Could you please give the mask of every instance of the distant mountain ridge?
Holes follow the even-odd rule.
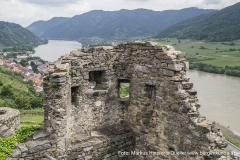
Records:
[[[41,39],[38,38],[38,37],[28,30],[19,25],[18,24],[1,21],[0,22],[0,44],[1,44],[5,46],[22,45],[33,45],[35,46],[43,43]]]
[[[192,17],[211,12],[215,10],[209,10],[193,8],[187,8],[185,9],[177,10],[155,11],[145,9],[127,10],[123,9],[118,11],[108,11],[96,10],[92,11],[79,15],[77,15],[71,18],[59,17],[57,18],[55,17],[47,21],[38,21],[33,23],[26,28],[28,29],[38,36],[42,38],[53,39],[62,39],[77,40],[84,37],[92,37],[97,36],[103,38],[111,38],[118,39],[132,37],[143,36],[147,36],[155,34],[159,31],[169,26]]]
[[[233,5],[217,11],[202,15],[183,21],[163,30],[156,35],[157,38],[170,37],[176,37],[181,39],[185,39],[187,38],[200,40],[217,41],[231,41],[235,40],[240,39],[240,2]]]

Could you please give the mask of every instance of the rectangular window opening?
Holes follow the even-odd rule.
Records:
[[[151,109],[155,107],[156,103],[155,99],[156,95],[156,87],[155,85],[151,85],[145,84],[144,90],[145,92],[144,96],[148,98],[145,98],[146,103],[148,104],[147,107],[149,109]]]
[[[155,91],[156,93],[156,86],[152,85],[145,84],[145,95],[146,97],[154,99],[154,98],[156,94]]]
[[[130,81],[128,80],[118,80],[118,84],[119,96],[121,98],[129,98],[130,90]]]
[[[107,89],[106,82],[105,84],[106,80],[104,77],[105,77],[104,74],[105,76],[105,71],[90,71],[89,74],[89,78],[88,89],[97,90],[103,90]]]
[[[71,102],[72,104],[76,104],[77,102],[77,96],[79,92],[79,86],[75,86],[77,87],[71,87]]]

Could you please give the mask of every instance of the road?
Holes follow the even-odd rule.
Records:
[[[240,157],[240,149],[234,145],[232,143],[228,142],[227,150],[228,149],[232,151],[232,155],[233,154],[238,157]]]

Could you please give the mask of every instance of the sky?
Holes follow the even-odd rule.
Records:
[[[75,15],[79,15],[92,10],[97,10],[114,11],[122,9],[132,9],[143,8],[158,11],[168,10],[173,9],[181,9],[190,7],[194,7],[206,9],[221,9],[239,2],[239,0],[0,0],[0,7],[1,5],[0,14],[0,21],[4,21],[16,23],[21,25],[25,27],[36,21],[41,20],[48,20],[54,17],[71,17]]]

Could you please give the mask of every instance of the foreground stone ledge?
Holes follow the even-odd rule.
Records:
[[[5,138],[6,138],[13,135],[15,132],[20,126],[20,112],[18,110],[6,107],[0,107],[0,137]]]

